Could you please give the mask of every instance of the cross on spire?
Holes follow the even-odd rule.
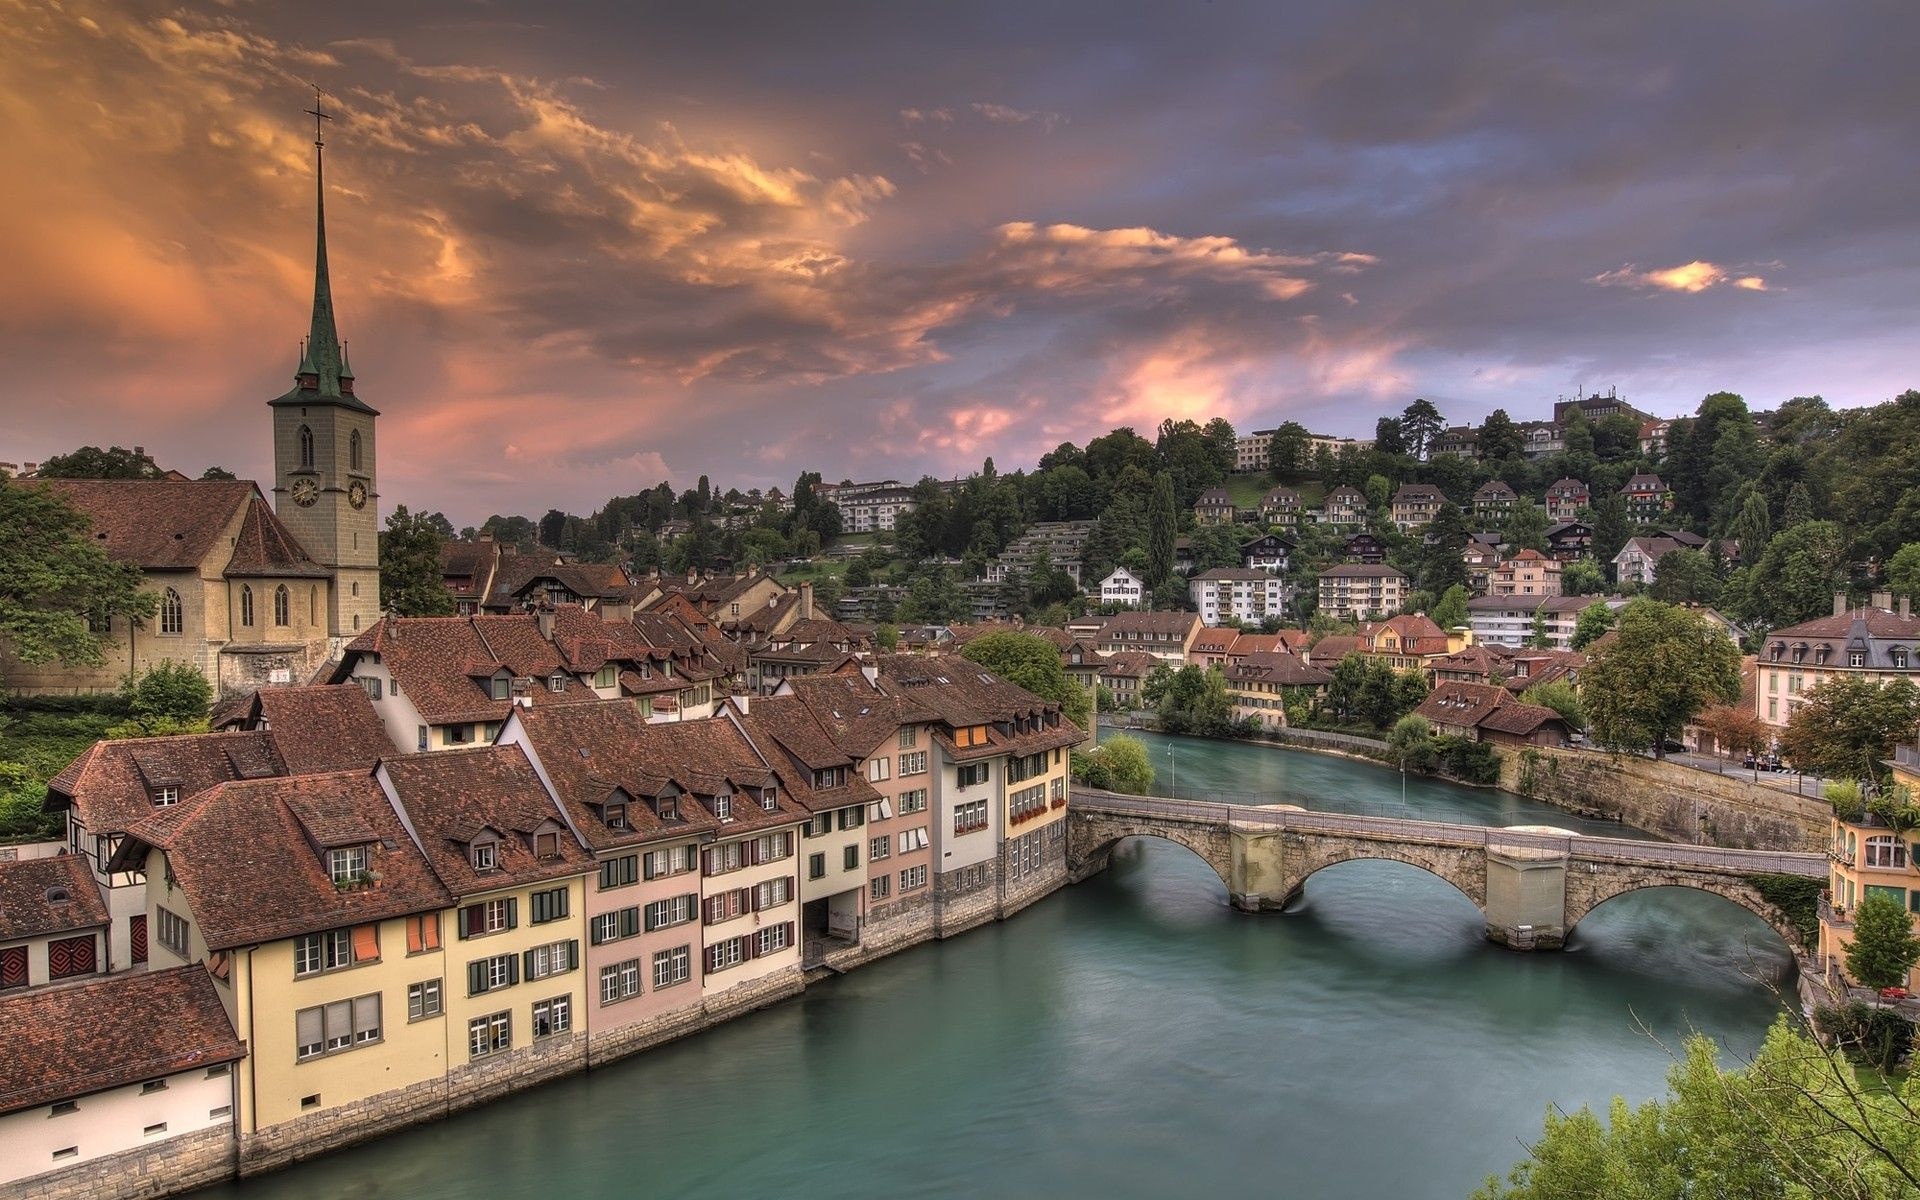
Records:
[[[323,123],[333,120],[332,116],[324,112],[323,107],[324,94],[319,84],[312,85],[315,96],[315,104],[312,109],[304,110],[306,114],[314,117],[316,131],[315,142],[316,150],[324,150],[323,132]]]

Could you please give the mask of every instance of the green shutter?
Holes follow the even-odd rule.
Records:
[[[486,991],[485,964],[484,960],[469,963],[469,995],[478,995]]]
[[[576,939],[568,941],[568,958],[567,967],[569,971],[576,969],[580,966],[580,942]]]
[[[525,977],[530,979],[535,977],[535,971],[534,950],[523,951],[522,958]]]
[[[517,928],[517,898],[511,897],[506,900],[506,929],[512,929]]]

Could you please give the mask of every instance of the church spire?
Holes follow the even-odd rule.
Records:
[[[332,120],[323,110],[321,89],[315,84],[315,108],[305,111],[315,118],[316,180],[316,222],[317,228],[314,296],[306,364],[314,368],[314,388],[324,396],[341,395],[340,378],[341,352],[334,315],[327,255],[324,202],[324,150],[323,123]]]

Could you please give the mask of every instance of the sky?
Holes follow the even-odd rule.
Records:
[[[473,2],[171,5],[0,0],[0,460],[35,460],[85,443],[142,445],[165,466],[270,478],[268,400],[289,386],[312,299],[313,83],[326,89],[328,235],[337,312],[363,397],[379,409],[380,497],[475,525],[490,513],[584,512],[660,481],[785,488],[808,468],[831,480],[965,475],[990,455],[1004,471],[1117,426],[1224,416],[1242,431],[1296,419],[1318,432],[1358,434],[1423,395],[1454,421],[1545,417],[1555,397],[1609,389],[1662,416],[1691,411],[1706,392],[1732,389],[1760,409],[1801,394],[1859,406],[1920,385],[1920,71],[1920,6],[1903,3],[1237,3],[693,4]]]

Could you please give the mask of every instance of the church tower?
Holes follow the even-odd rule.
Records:
[[[332,639],[350,639],[373,625],[380,614],[375,419],[379,414],[355,394],[354,377],[336,329],[328,266],[325,225],[322,122],[330,119],[317,105],[308,113],[316,119],[317,249],[312,317],[292,390],[269,402],[273,415],[275,463],[274,507],[280,519],[332,578],[325,626]]]

